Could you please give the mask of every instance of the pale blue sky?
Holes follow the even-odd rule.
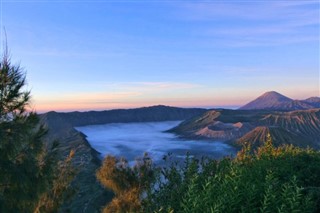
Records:
[[[296,99],[319,96],[319,1],[240,1],[97,1],[18,1],[2,0],[2,25],[6,30],[13,62],[19,62],[26,68],[29,87],[32,91],[34,107],[39,111],[54,110],[76,110],[126,108],[159,104],[178,106],[195,106],[206,107],[242,105],[266,91],[274,90]]]

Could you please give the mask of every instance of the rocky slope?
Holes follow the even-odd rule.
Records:
[[[239,111],[232,110],[221,109],[209,111],[201,115],[185,121],[178,126],[168,131],[176,133],[185,137],[198,138],[210,138],[216,140],[220,140],[224,141],[232,139],[240,136],[254,128],[250,122],[255,120],[253,117],[258,116],[264,112],[251,112],[243,110],[243,111],[237,110]]]
[[[312,141],[320,141],[320,109],[313,109],[309,110],[304,110],[288,112],[276,112],[268,115],[263,118],[259,121],[262,124],[269,126],[277,126],[285,129],[290,132],[311,140]]]
[[[318,107],[314,99],[308,99],[304,101],[297,100],[293,100],[281,94],[274,91],[270,91],[272,92],[267,92],[245,105],[239,108],[242,110],[262,110],[260,109],[269,110],[277,110],[288,111],[304,109],[310,109]]]
[[[271,137],[274,145],[277,146],[284,144],[291,144],[296,146],[305,147],[312,143],[312,140],[309,140],[304,138],[297,134],[291,132],[285,129],[280,127],[268,126],[258,126],[244,135],[238,139],[236,139],[236,144],[241,145],[247,142],[249,142],[253,148],[255,148],[261,146],[267,139],[269,133]]]
[[[288,112],[275,112],[263,110],[229,110],[221,109],[207,112],[200,116],[187,120],[171,130],[170,131],[175,133],[184,137],[199,138],[207,138],[212,140],[227,141],[239,144],[246,141],[253,144],[264,143],[267,134],[270,133],[274,138],[276,144],[291,144],[298,145],[303,147],[310,146],[314,148],[320,148],[320,109],[301,110]]]
[[[45,137],[45,141],[48,147],[55,140],[59,142],[58,151],[58,156],[59,160],[63,160],[70,152],[73,148],[75,151],[75,155],[73,159],[73,164],[78,172],[75,179],[72,184],[73,189],[75,190],[75,194],[71,199],[66,201],[59,212],[89,212],[96,213],[100,212],[100,208],[108,202],[113,197],[112,193],[107,191],[100,186],[95,177],[95,171],[100,167],[101,163],[99,153],[92,149],[90,145],[83,134],[75,130],[71,124],[57,113],[53,112],[41,115],[41,123],[47,128],[48,132]]]

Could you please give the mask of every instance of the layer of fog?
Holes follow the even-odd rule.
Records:
[[[171,133],[166,133],[165,131],[178,125],[181,121],[172,121],[168,122],[157,122],[135,123],[122,123],[99,125],[93,125],[75,128],[85,134],[91,146],[104,156],[109,154],[120,157],[125,157],[129,162],[133,162],[137,157],[141,157],[146,151],[156,163],[161,163],[164,155],[171,153],[174,159],[184,158],[187,152],[192,156],[198,157],[205,156],[218,159],[226,155],[230,156],[235,154],[235,149],[232,147],[222,142],[213,141],[183,140]]]

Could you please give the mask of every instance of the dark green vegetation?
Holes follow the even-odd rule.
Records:
[[[46,130],[40,125],[38,116],[32,112],[26,112],[30,101],[30,92],[24,89],[25,83],[25,75],[19,66],[12,65],[6,51],[0,63],[0,212],[56,212],[64,199],[67,199],[67,194],[70,182],[74,175],[74,170],[71,165],[71,160],[73,156],[73,152],[67,153],[66,157],[61,161],[57,161],[56,142],[46,146],[42,140]]]
[[[126,165],[124,160],[118,160],[109,156],[105,160],[103,165],[97,174],[100,181],[106,186],[114,190],[117,195],[110,205],[105,206],[104,212],[191,212],[264,212],[302,212],[320,212],[320,152],[309,149],[303,149],[288,145],[275,148],[269,135],[264,145],[253,151],[249,145],[244,146],[235,159],[227,158],[219,161],[207,159],[198,160],[187,157],[184,167],[174,164],[170,167],[162,168],[153,168],[149,161],[131,168]],[[147,173],[148,178],[144,177]]]
[[[36,115],[32,113],[25,113],[25,106],[29,103],[30,95],[29,91],[21,91],[25,83],[25,77],[21,71],[20,67],[11,65],[9,58],[5,55],[0,64],[0,139],[1,137],[0,151],[0,212],[9,212],[15,209],[21,211],[34,208],[36,204],[35,202],[40,194],[45,183],[47,167],[40,162],[46,159],[37,160],[41,158],[42,150],[40,139],[43,134],[43,130],[34,131],[34,128],[38,121]],[[34,181],[43,184],[32,187]]]
[[[287,144],[291,144],[302,147],[306,147],[309,146],[316,149],[320,149],[320,110],[318,107],[317,109],[301,110],[286,112],[282,112],[262,110],[230,110],[222,109],[209,111],[200,116],[195,117],[184,122],[170,131],[186,137],[199,138],[208,138],[214,140],[227,141],[234,144],[243,144],[245,141],[251,143],[251,145],[256,147],[261,145],[261,141],[265,141],[268,133],[272,136],[275,145]]]

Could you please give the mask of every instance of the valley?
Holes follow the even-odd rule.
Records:
[[[237,110],[221,109],[181,108],[161,105],[134,109],[101,111],[77,112],[64,113],[50,112],[40,115],[42,124],[49,130],[45,140],[48,145],[57,139],[59,143],[58,149],[61,160],[72,150],[76,150],[73,162],[80,171],[73,182],[73,186],[78,189],[72,199],[64,203],[62,210],[74,212],[98,212],[102,204],[108,202],[112,197],[112,192],[104,190],[95,178],[95,172],[101,165],[102,157],[109,154],[126,157],[133,164],[135,159],[148,151],[156,163],[161,164],[162,157],[169,152],[173,154],[172,160],[181,160],[188,150],[193,156],[200,157],[204,155],[218,159],[224,156],[234,156],[244,143],[248,142],[255,148],[262,145],[270,134],[275,146],[279,146],[283,144],[291,144],[301,147],[310,147],[320,149],[320,109],[313,107],[309,109],[296,110],[296,104],[292,104],[290,100],[272,92],[269,92],[257,101],[261,109],[245,109],[241,108]],[[270,109],[269,102],[281,108]],[[316,103],[318,98],[310,98],[309,102]],[[285,110],[282,106],[295,106]],[[281,101],[285,102],[279,105]]]
[[[102,154],[102,156],[111,155],[118,157],[123,157],[127,159],[132,166],[136,159],[143,156],[145,152],[151,157],[154,163],[158,165],[165,163],[162,158],[170,153],[174,161],[179,160],[183,161],[187,152],[192,157],[200,158],[205,156],[216,159],[220,159],[225,156],[235,156],[237,152],[235,148],[222,142],[216,141],[183,140],[172,133],[164,132],[178,125],[181,121],[168,121],[166,122],[156,122],[134,123],[124,123],[86,126],[82,127],[76,127],[77,130],[85,134],[88,141],[93,148]]]

